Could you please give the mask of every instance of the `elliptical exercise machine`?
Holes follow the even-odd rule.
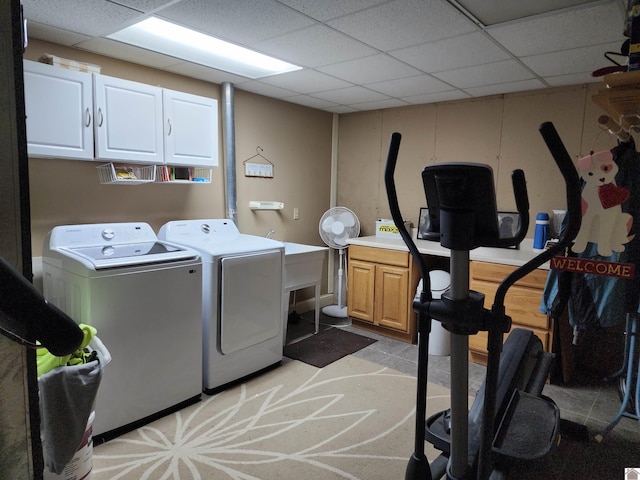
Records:
[[[485,479],[497,480],[507,478],[509,466],[515,461],[540,458],[550,451],[556,443],[560,421],[559,410],[553,401],[541,394],[551,365],[552,355],[544,351],[540,340],[529,330],[517,328],[512,331],[503,346],[503,336],[511,329],[511,318],[505,314],[504,300],[509,288],[517,281],[569,246],[579,231],[581,219],[580,180],[571,159],[551,122],[545,122],[538,128],[564,179],[566,186],[567,222],[558,242],[507,276],[498,287],[491,310],[484,309],[484,294],[469,290],[469,251],[478,247],[506,247],[518,245],[525,237],[529,222],[529,205],[523,170],[515,170],[511,176],[520,223],[513,237],[500,237],[492,169],[487,165],[472,163],[442,163],[425,166],[422,175],[430,222],[426,239],[438,241],[451,251],[450,266],[451,286],[438,301],[431,298],[428,267],[403,223],[393,178],[401,139],[399,132],[392,134],[385,171],[385,183],[392,217],[422,276],[422,291],[412,304],[418,316],[418,362],[416,408],[415,445],[406,470],[405,480],[433,480],[445,476],[448,480]],[[432,318],[440,322],[451,334],[451,409],[426,419],[428,344]],[[468,406],[468,337],[481,331],[488,331],[488,350],[486,378],[470,410]],[[430,465],[425,454],[425,439],[443,453]]]

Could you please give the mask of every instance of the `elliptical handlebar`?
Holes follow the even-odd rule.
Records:
[[[420,271],[423,282],[423,287],[420,298],[421,303],[432,300],[430,284],[429,270],[416,245],[405,227],[398,202],[394,179],[394,175],[395,171],[401,138],[401,134],[395,131],[391,136],[391,138],[384,177],[391,214],[393,220],[402,238],[410,252]]]
[[[539,130],[563,177],[566,186],[567,222],[557,243],[544,251],[514,271],[501,282],[496,292],[494,302],[495,306],[503,307],[505,296],[508,290],[514,283],[546,262],[569,246],[572,241],[577,235],[581,225],[581,182],[579,176],[567,151],[552,122],[545,122],[540,125]]]
[[[519,215],[519,222],[516,233],[511,237],[500,238],[496,239],[495,245],[486,245],[484,246],[507,247],[519,245],[525,237],[527,233],[529,222],[529,204],[524,173],[520,168],[512,172],[512,183],[516,204],[516,208]]]

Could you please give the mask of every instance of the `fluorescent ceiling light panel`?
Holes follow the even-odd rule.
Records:
[[[303,68],[192,30],[154,17],[151,17],[106,37],[111,39],[206,66],[253,79],[298,70]]]

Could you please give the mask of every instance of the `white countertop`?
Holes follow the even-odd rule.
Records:
[[[480,247],[470,251],[470,260],[487,262],[517,266],[523,265],[539,254],[532,250],[532,239],[525,239],[521,244],[519,249]],[[393,238],[377,236],[366,236],[349,239],[348,244],[387,249],[405,251],[409,250],[401,238]],[[416,239],[417,230],[412,228],[412,237],[421,254],[448,257],[450,256],[450,250],[441,246],[438,242]],[[546,262],[537,268],[548,269],[550,268],[549,262]]]

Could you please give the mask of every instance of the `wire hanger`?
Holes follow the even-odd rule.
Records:
[[[274,166],[274,164],[261,153],[265,150],[262,147],[258,146],[256,148],[256,154],[246,159],[243,163],[243,165],[250,161],[251,160],[257,157],[259,157],[271,165]]]

